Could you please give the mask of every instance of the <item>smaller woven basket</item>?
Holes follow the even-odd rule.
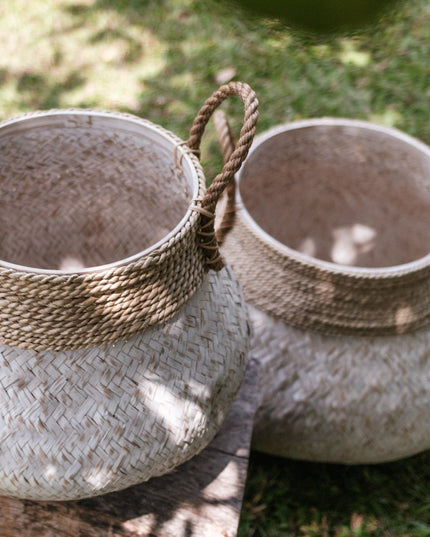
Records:
[[[0,124],[1,171],[0,176],[0,457],[0,494],[43,500],[76,499],[121,489],[172,469],[204,448],[218,430],[237,392],[244,374],[248,344],[248,321],[241,291],[229,268],[224,266],[214,234],[214,217],[217,200],[244,160],[253,138],[258,113],[256,96],[248,85],[236,82],[221,87],[206,101],[197,116],[185,143],[167,130],[132,115],[84,110],[62,110],[32,113]],[[204,129],[215,108],[230,96],[239,95],[245,106],[244,122],[235,152],[208,189],[197,155]]]
[[[303,459],[352,463],[379,462],[413,454],[430,447],[430,428],[427,413],[430,402],[430,329],[430,149],[419,141],[396,130],[360,121],[327,118],[304,121],[279,126],[259,136],[237,178],[236,204],[233,191],[230,187],[227,208],[218,230],[223,243],[222,249],[243,286],[254,329],[252,352],[262,360],[262,402],[256,418],[254,447],[274,454]],[[223,113],[217,113],[217,130],[226,159],[231,152],[232,136]]]

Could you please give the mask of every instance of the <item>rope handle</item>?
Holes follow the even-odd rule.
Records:
[[[225,113],[223,110],[215,110],[213,117],[215,129],[222,154],[224,163],[227,162],[234,150],[236,143],[234,135]],[[219,244],[221,244],[227,234],[232,228],[234,224],[235,212],[235,206],[236,192],[235,183],[233,180],[227,187],[225,191],[226,197],[226,203],[221,222],[219,223],[215,232]]]
[[[201,213],[201,224],[199,233],[200,239],[200,245],[204,252],[208,266],[212,269],[218,271],[223,268],[224,263],[219,251],[219,245],[214,228],[216,206],[223,192],[227,187],[234,188],[234,175],[239,169],[246,157],[250,148],[255,134],[258,117],[258,101],[254,92],[248,84],[240,82],[232,82],[222,86],[206,101],[198,113],[191,128],[187,144],[192,151],[199,152],[200,143],[206,126],[211,116],[224,100],[233,95],[239,96],[243,102],[245,111],[243,125],[241,129],[238,141],[228,158],[223,155],[225,161],[222,170],[213,180],[202,200],[200,206],[195,205],[193,209]]]

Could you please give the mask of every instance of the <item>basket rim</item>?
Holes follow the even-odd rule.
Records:
[[[256,222],[247,209],[243,201],[240,191],[241,178],[253,152],[259,147],[276,135],[290,131],[304,129],[317,126],[350,126],[379,132],[404,142],[425,154],[430,160],[430,147],[416,138],[403,132],[396,128],[377,124],[363,120],[344,118],[321,117],[294,121],[275,126],[256,136],[250,150],[246,160],[236,176],[236,208],[241,214],[252,231],[269,247],[276,250],[281,254],[292,259],[297,262],[315,269],[347,276],[363,278],[381,278],[406,275],[420,271],[430,266],[430,252],[424,256],[412,261],[397,265],[377,267],[366,267],[341,265],[334,262],[326,261],[298,251],[281,242],[269,234]]]
[[[136,263],[159,250],[162,245],[167,243],[182,230],[190,219],[196,219],[198,215],[192,208],[192,200],[197,199],[202,195],[201,188],[201,179],[205,177],[199,160],[183,141],[170,131],[146,119],[128,113],[106,110],[78,108],[69,108],[67,109],[55,109],[30,112],[4,120],[0,122],[0,137],[2,129],[12,126],[16,126],[29,120],[38,119],[47,119],[60,116],[88,116],[109,119],[117,119],[127,121],[137,126],[144,127],[158,136],[175,151],[178,151],[181,164],[185,162],[191,173],[193,184],[193,190],[191,194],[191,200],[183,217],[168,234],[164,235],[160,240],[141,251],[121,259],[109,263],[71,270],[45,269],[8,262],[0,258],[0,270],[5,270],[17,272],[41,275],[66,276],[107,272],[119,267]]]

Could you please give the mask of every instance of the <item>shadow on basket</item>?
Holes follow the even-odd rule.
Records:
[[[326,118],[307,120],[279,126],[259,135],[237,177],[235,194],[227,196],[226,218],[219,215],[222,250],[242,285],[249,308],[253,330],[251,352],[262,362],[261,404],[256,417],[253,442],[254,448],[271,454],[299,459],[339,463],[375,463],[402,458],[430,448],[430,431],[428,419],[430,359],[429,301],[430,275],[430,236],[428,232],[430,210],[430,149],[423,143],[397,130],[355,120]],[[227,161],[234,143],[224,114],[217,112],[217,130],[224,156]]]
[[[245,372],[249,336],[248,317],[239,285],[221,258],[214,234],[215,211],[218,199],[245,158],[255,133],[258,102],[250,86],[236,81],[218,89],[204,104],[195,119],[187,143],[151,122],[126,114],[80,110],[60,110],[30,114],[0,123],[0,141],[4,172],[1,177],[0,298],[0,369],[3,389],[0,401],[1,440],[0,467],[0,494],[39,500],[61,500],[76,499],[118,490],[167,472],[203,449],[219,428],[236,395]],[[197,155],[204,129],[214,110],[229,96],[239,96],[245,105],[244,123],[234,153],[208,189]]]

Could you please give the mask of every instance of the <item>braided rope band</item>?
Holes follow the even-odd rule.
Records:
[[[376,277],[323,269],[286,255],[260,236],[239,209],[236,214],[235,226],[223,241],[223,252],[243,287],[246,300],[257,308],[298,328],[315,330],[332,335],[365,335],[382,336],[412,332],[430,324],[429,300],[430,294],[430,267],[424,267],[412,272],[386,274]]]
[[[196,154],[199,147],[189,147],[171,133],[147,121],[125,114],[76,110],[31,113],[0,124],[0,149],[2,156],[0,186],[5,194],[1,199],[0,254],[7,261],[0,261],[0,343],[35,350],[62,350],[98,346],[128,338],[172,318],[201,286],[207,270],[213,263],[218,271],[221,263],[216,252],[208,256],[209,244],[202,247],[207,231],[203,220],[214,206],[207,207],[205,178]],[[90,261],[77,269],[63,270],[50,262],[71,238],[76,227],[79,242],[85,242],[86,254]],[[115,204],[119,189],[128,191],[127,202],[109,213],[109,204]],[[239,91],[235,85],[215,94],[212,105]],[[139,249],[141,238],[137,231],[149,234],[149,247]],[[152,229],[158,225],[164,231],[157,243],[152,234]],[[107,244],[115,257],[106,261],[103,250]],[[84,194],[90,192],[93,197],[88,202],[79,196],[81,184]],[[136,214],[130,214],[129,203],[137,203]],[[243,152],[233,163],[234,170],[245,156]],[[247,126],[246,135],[248,146],[252,137]],[[145,225],[141,224],[146,211],[150,214]],[[176,207],[179,196],[184,209]],[[146,147],[139,146],[146,135]],[[242,94],[247,85],[239,85]],[[205,111],[204,122],[210,117]],[[169,199],[164,200],[164,188]],[[49,237],[43,236],[46,227]],[[223,173],[226,182],[229,174]]]
[[[0,262],[0,343],[23,348],[61,350],[101,345],[131,336],[171,318],[201,285],[206,271],[204,256],[198,245],[197,234],[200,227],[198,215],[189,210],[175,230],[157,245],[132,258],[98,268],[66,272],[49,265],[47,270]],[[183,164],[194,169],[195,192],[202,197],[205,191],[205,178],[197,158],[171,133],[144,120],[123,114],[74,110],[31,114],[5,122],[0,127],[0,142],[3,157],[2,186],[6,196],[12,197],[13,191],[22,189],[15,205],[17,223],[4,224],[15,238],[16,246],[3,247],[20,261],[33,244],[29,244],[26,235],[31,232],[30,224],[39,229],[32,257],[37,257],[37,250],[44,250],[48,237],[42,235],[46,226],[52,238],[47,247],[52,258],[61,249],[69,231],[65,225],[60,237],[56,238],[57,232],[50,223],[50,216],[55,214],[55,206],[47,215],[41,214],[39,207],[31,221],[25,224],[24,210],[33,211],[24,198],[25,188],[30,189],[35,182],[34,195],[41,191],[55,191],[56,185],[61,199],[50,196],[49,204],[68,205],[72,214],[77,211],[78,220],[86,218],[85,211],[92,211],[91,202],[80,208],[81,198],[64,189],[69,185],[76,189],[75,183],[94,181],[94,204],[99,204],[98,213],[109,212],[102,205],[105,188],[116,189],[124,182],[124,187],[138,191],[138,181],[147,182],[145,174],[141,172],[133,179],[125,178],[117,185],[115,175],[130,173],[128,168],[120,169],[115,161],[124,157],[132,159],[140,149],[139,137],[156,132],[157,137],[143,148],[142,160],[153,155],[151,146],[162,140],[168,146],[165,169],[172,168],[172,177],[167,179],[175,182],[174,157],[179,150],[183,156]],[[112,218],[114,226],[104,232],[109,221],[90,229],[97,239],[86,246],[90,260],[99,259],[94,251],[100,242],[106,248],[110,247],[108,240],[125,233],[124,241],[132,241],[134,215],[128,214],[125,202]],[[83,154],[90,145],[95,153],[107,141],[114,164],[112,178],[102,168],[107,160],[106,155],[91,155],[85,160]],[[40,161],[21,166],[31,168],[27,180],[24,170],[15,176],[9,170],[16,158],[25,159],[27,152]],[[53,173],[64,168],[64,162],[69,166],[61,180],[65,184],[64,188]],[[120,242],[111,248],[114,254],[123,248]],[[107,201],[113,204],[118,193],[114,191]],[[84,242],[87,228],[83,228],[79,240]],[[139,135],[124,133],[129,129],[137,129]],[[24,149],[18,153],[16,147],[21,141]],[[68,197],[77,198],[77,209]],[[68,219],[68,212],[63,210],[62,220]],[[80,163],[85,161],[85,169],[79,172]],[[21,199],[24,206],[22,211],[18,204]],[[61,219],[56,219],[56,226],[61,226]],[[79,222],[72,221],[72,226],[79,226]],[[158,174],[158,164],[152,174]],[[89,192],[86,184],[83,193]],[[90,170],[92,160],[95,170]],[[103,184],[110,179],[112,184]]]
[[[282,166],[263,144],[270,142],[271,137],[291,130],[322,125],[352,125],[350,135],[356,137],[358,128],[368,133],[374,131],[378,137],[380,154],[387,153],[395,142],[398,154],[388,165],[396,172],[400,161],[404,169],[403,176],[408,180],[427,181],[428,173],[423,163],[430,163],[430,149],[418,141],[393,129],[375,126],[369,123],[349,120],[310,120],[276,128],[261,136],[252,148],[249,158],[239,174],[236,206],[232,200],[226,210],[234,213],[234,226],[224,235],[222,251],[242,285],[246,300],[259,309],[296,327],[315,330],[332,335],[370,335],[379,336],[408,333],[430,324],[430,254],[415,261],[402,265],[376,269],[351,267],[322,262],[309,256],[304,256],[276,240],[259,226],[248,211],[241,194],[242,177],[258,177],[266,167],[271,171],[271,178]],[[226,128],[227,118],[221,114],[216,121],[217,132],[224,156],[231,151],[233,143],[230,130]],[[364,152],[359,149],[346,156],[337,147],[339,160],[361,158]],[[293,149],[302,159],[310,147],[296,145]],[[282,153],[282,148],[278,145],[276,149]]]

